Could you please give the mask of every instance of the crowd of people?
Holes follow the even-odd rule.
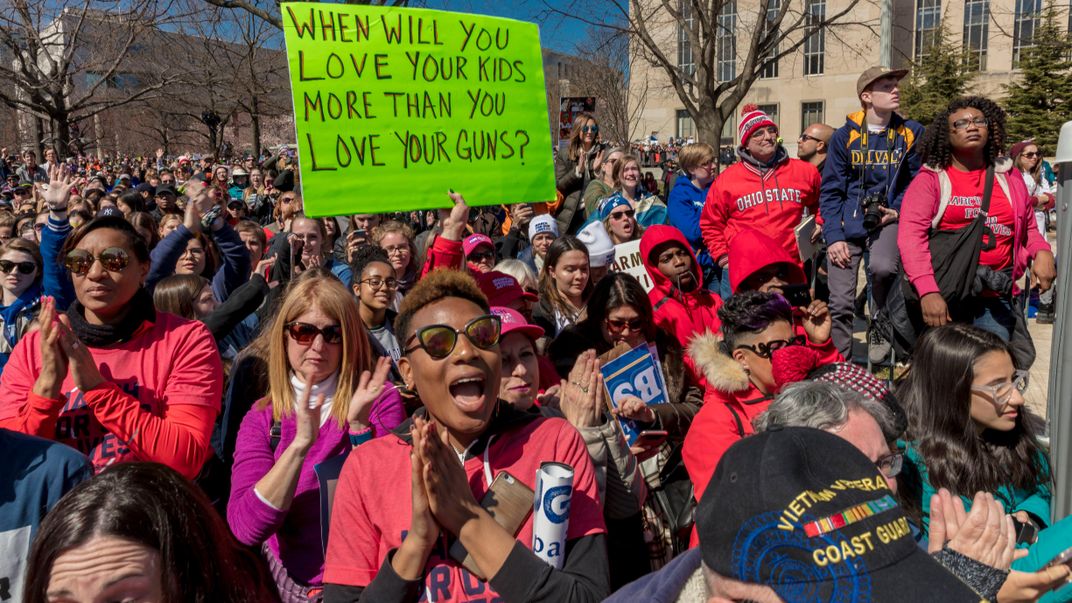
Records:
[[[1056,190],[1036,142],[1006,140],[1004,111],[986,97],[955,98],[927,127],[898,114],[901,71],[871,67],[857,81],[860,108],[839,127],[812,123],[799,135],[797,157],[790,157],[770,116],[750,105],[743,108],[733,158],[703,142],[621,146],[602,141],[597,117],[582,113],[555,159],[556,200],[472,208],[453,190],[441,210],[313,218],[304,213],[300,171],[288,146],[267,157],[168,156],[95,158],[0,154],[0,325],[0,450],[13,462],[0,471],[0,600],[65,603],[100,601],[555,601],[1072,601],[1072,520],[1051,514],[1054,479],[1045,422],[1025,407],[1026,377],[1035,355],[1024,308],[1032,288],[1039,290],[1038,323],[1054,321],[1055,254],[1046,237]],[[637,387],[612,387],[604,367],[637,350],[654,362]],[[539,478],[550,464],[573,472],[566,505],[555,506]],[[615,252],[637,244],[644,273],[629,272]],[[548,541],[539,514],[566,521],[560,541]],[[854,332],[865,322],[867,354],[854,355]],[[654,162],[669,166],[661,183],[643,169]]]

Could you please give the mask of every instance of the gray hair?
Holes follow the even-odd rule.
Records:
[[[856,391],[823,381],[803,381],[787,385],[771,403],[767,410],[756,418],[753,423],[757,432],[762,432],[777,426],[809,427],[822,430],[835,430],[847,422],[850,411],[860,409],[872,416],[884,433],[891,433],[894,420],[891,414],[883,404]]]
[[[536,274],[529,265],[522,261],[517,259],[503,259],[492,269],[504,273],[514,277],[523,288],[527,282],[533,285],[538,284],[538,279]]]

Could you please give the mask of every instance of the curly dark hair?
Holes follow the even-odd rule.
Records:
[[[355,277],[355,282],[360,279],[365,267],[374,262],[381,262],[390,265],[389,257],[386,251],[380,247],[372,245],[363,245],[355,250],[350,264],[352,272]]]
[[[988,121],[987,140],[984,149],[984,158],[987,166],[993,165],[998,157],[1004,152],[1006,137],[1006,112],[997,104],[988,98],[977,96],[959,98],[951,102],[947,108],[936,116],[932,124],[927,128],[922,140],[921,149],[923,163],[936,169],[947,169],[952,163],[952,147],[949,140],[950,130],[948,120],[951,114],[961,109],[972,108],[979,110]]]

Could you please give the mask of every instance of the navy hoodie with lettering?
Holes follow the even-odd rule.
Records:
[[[868,233],[863,224],[864,211],[861,204],[867,192],[883,196],[888,207],[898,211],[905,191],[921,166],[921,157],[917,147],[925,129],[921,124],[894,114],[886,129],[881,132],[869,132],[865,120],[865,111],[848,114],[845,124],[835,132],[828,144],[828,153],[822,176],[820,203],[824,236],[827,243],[864,239]]]

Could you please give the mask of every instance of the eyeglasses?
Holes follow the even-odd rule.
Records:
[[[319,334],[322,336],[326,344],[340,344],[343,339],[343,331],[341,325],[333,325],[321,328],[311,324],[300,322],[291,322],[286,325],[287,332],[291,339],[300,345],[305,346],[311,345]]]
[[[407,254],[410,250],[409,245],[397,245],[399,246],[385,247],[383,249],[389,256],[396,253],[400,254],[406,252]]]
[[[1033,158],[1037,157],[1041,154],[1040,153],[1036,151],[1031,151],[1033,152],[1027,152],[1021,153],[1022,156],[1028,158]]]
[[[494,262],[495,258],[495,252],[491,250],[478,251],[471,252],[467,257],[469,261],[476,263],[483,261],[489,261]]]
[[[407,346],[413,340],[417,340],[417,345],[405,349],[404,353],[408,354],[419,348],[423,349],[432,358],[438,360],[447,358],[455,348],[460,334],[464,334],[475,347],[485,350],[495,347],[499,341],[501,330],[501,320],[499,316],[493,315],[484,315],[473,319],[469,322],[459,331],[448,325],[439,324],[426,326],[419,329],[406,341]]]
[[[84,276],[89,272],[95,260],[99,261],[105,270],[116,273],[121,272],[129,265],[129,255],[124,249],[116,247],[104,249],[96,258],[89,251],[76,249],[68,253],[64,261],[65,266],[73,275]]]
[[[6,274],[10,274],[13,270],[17,268],[19,273],[25,275],[33,274],[37,267],[35,263],[31,261],[15,262],[4,260],[0,260],[0,272]]]
[[[798,142],[804,142],[810,140],[818,142],[822,142],[822,140],[813,136],[809,135],[803,132],[798,138]]]
[[[770,359],[773,352],[784,347],[794,345],[800,346],[804,344],[806,340],[804,336],[795,336],[787,340],[775,340],[768,342],[764,342],[754,345],[741,344],[737,345],[735,349],[742,349],[750,351],[758,356],[762,358]]]
[[[988,118],[983,117],[979,117],[974,119],[966,118],[960,119],[953,122],[953,126],[954,130],[964,130],[973,124],[979,128],[987,128],[989,124]]]
[[[897,452],[882,457],[874,463],[886,478],[894,478],[901,472],[903,465],[903,453]]]
[[[1029,373],[1026,371],[1015,371],[1011,381],[1006,382],[995,385],[983,386],[972,386],[971,391],[978,393],[983,394],[991,398],[995,405],[1001,410],[1008,405],[1014,390],[1022,394],[1027,389],[1029,381]]]
[[[635,215],[635,210],[627,210],[619,212],[613,212],[610,214],[610,218],[616,220],[622,220],[628,218],[633,218]]]
[[[616,319],[606,318],[605,322],[609,330],[615,333],[620,333],[627,328],[632,332],[637,332],[642,328],[643,324],[642,320],[638,318],[632,319]]]
[[[599,133],[599,125],[592,125],[590,126],[586,125],[581,127],[581,131],[584,133]]]
[[[370,288],[377,290],[384,286],[388,289],[396,289],[398,285],[398,280],[390,277],[385,279],[380,277],[372,277],[358,281],[360,282],[368,284]]]

